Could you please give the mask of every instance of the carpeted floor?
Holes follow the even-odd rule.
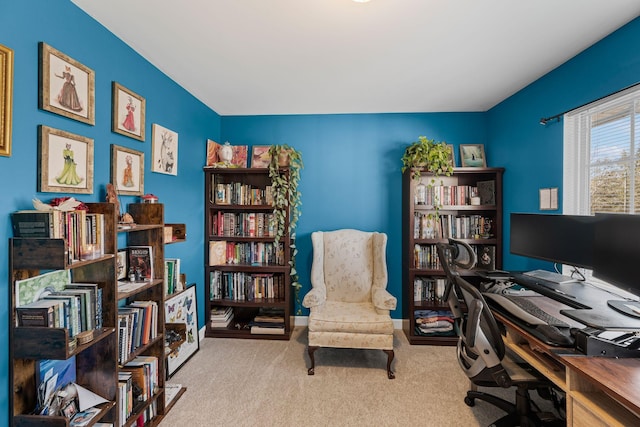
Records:
[[[222,339],[205,338],[200,344],[200,349],[168,382],[181,384],[189,388],[161,423],[160,427],[183,426],[410,426],[485,426],[505,414],[500,410],[479,400],[473,409],[462,403],[470,382],[458,366],[454,347],[410,346],[402,330],[396,330],[394,341],[396,357],[392,366],[397,378],[389,381],[386,374],[386,356],[382,351],[320,348],[315,354],[316,370],[314,377],[306,375],[309,362],[306,352],[307,327],[297,327],[290,341]],[[503,397],[513,401],[514,390],[491,389]]]

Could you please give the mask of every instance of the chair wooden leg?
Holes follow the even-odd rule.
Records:
[[[314,357],[314,353],[318,348],[318,346],[308,346],[308,354],[311,362],[311,366],[308,370],[308,375],[314,375],[315,361]]]
[[[394,350],[382,350],[388,355],[387,368],[388,379],[393,379],[395,378],[395,374],[391,371],[391,364],[394,358]]]

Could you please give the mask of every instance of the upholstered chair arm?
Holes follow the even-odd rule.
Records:
[[[372,300],[373,304],[376,309],[389,310],[395,310],[397,305],[397,299],[393,296],[385,289],[377,288],[372,289]]]
[[[305,296],[301,304],[306,308],[310,308],[318,306],[322,304],[326,301],[326,293],[324,288],[312,288]]]

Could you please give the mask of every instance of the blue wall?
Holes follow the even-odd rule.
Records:
[[[505,249],[504,267],[513,270],[528,270],[550,266],[549,263],[509,254],[509,214],[513,212],[538,212],[538,188],[559,187],[560,209],[556,213],[562,213],[563,153],[563,121],[553,121],[544,126],[539,124],[540,118],[552,116],[577,107],[636,83],[640,82],[640,51],[628,47],[640,45],[640,17],[636,19],[490,110],[487,115],[489,133],[488,137],[489,143],[487,156],[494,164],[506,167],[504,179]]]
[[[190,282],[198,282],[199,324],[203,326],[203,174],[206,139],[245,145],[289,144],[302,151],[305,167],[302,173],[303,213],[298,228],[299,252],[298,265],[304,294],[309,288],[311,231],[351,227],[383,231],[389,235],[388,255],[390,291],[401,298],[401,156],[405,146],[421,135],[455,144],[458,165],[458,144],[484,143],[489,166],[505,166],[505,212],[538,212],[538,187],[562,186],[562,123],[539,126],[538,121],[614,91],[640,80],[640,52],[628,48],[640,42],[640,22],[639,18],[486,113],[363,114],[347,115],[221,117],[194,98],[70,2],[62,0],[30,0],[26,2],[0,0],[0,43],[15,50],[12,157],[0,157],[0,177],[5,183],[5,202],[0,207],[0,225],[5,241],[11,235],[9,214],[16,209],[29,208],[33,195],[46,201],[59,194],[37,194],[37,125],[42,124],[95,139],[95,193],[78,197],[84,201],[101,201],[109,178],[111,143],[146,152],[145,191],[157,194],[166,207],[166,221],[187,223],[188,242],[167,247],[167,256],[181,258]],[[37,109],[37,42],[43,41],[96,71],[96,126],[91,126]],[[116,81],[147,99],[146,127],[147,141],[143,143],[111,132],[111,81]],[[150,172],[152,122],[179,132],[179,169],[177,177]],[[7,413],[7,353],[0,351],[0,414]],[[509,254],[505,247],[505,268],[528,269],[533,263]],[[8,303],[0,298],[0,330],[8,331]],[[0,282],[1,293],[9,297],[8,282]],[[7,259],[7,246],[0,244],[0,260]],[[0,274],[8,278],[7,263],[0,263]],[[134,197],[122,197],[125,204],[136,201]],[[401,304],[392,317],[401,318]],[[6,344],[6,333],[0,340],[0,347]]]
[[[60,193],[37,193],[37,127],[41,124],[94,139],[95,160],[94,195],[76,195],[79,200],[90,202],[104,200],[104,188],[110,177],[110,145],[114,144],[145,152],[145,192],[156,194],[165,205],[165,218],[167,222],[186,223],[189,242],[167,246],[166,256],[180,257],[189,282],[198,282],[200,324],[203,324],[203,281],[202,265],[204,260],[202,231],[203,213],[203,167],[205,163],[207,138],[217,139],[220,134],[220,117],[157,69],[68,0],[38,0],[20,1],[0,0],[0,43],[14,50],[14,87],[12,157],[0,157],[0,181],[4,183],[3,202],[0,206],[0,241],[6,242],[11,235],[9,215],[14,210],[31,208],[31,200],[34,196],[46,202]],[[38,109],[38,44],[43,41],[95,71],[95,127]],[[116,81],[146,99],[146,141],[142,142],[111,132],[111,81]],[[152,126],[153,122],[179,133],[179,166],[178,177],[150,172]],[[0,251],[0,277],[5,278],[0,284],[0,348],[7,348],[9,286],[7,266],[8,253],[6,243],[1,243]],[[0,351],[0,414],[7,414],[7,351]],[[138,197],[122,197],[122,204],[137,202]]]

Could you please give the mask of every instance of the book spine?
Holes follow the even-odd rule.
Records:
[[[30,308],[24,307],[16,307],[16,313],[18,321],[18,326],[26,327],[30,326],[45,327],[55,327],[55,315],[53,307]]]

